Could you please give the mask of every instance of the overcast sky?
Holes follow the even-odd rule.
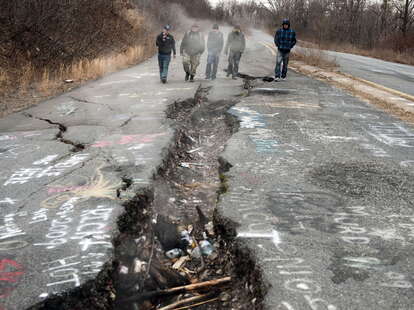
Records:
[[[219,0],[210,0],[211,3],[215,5],[216,4],[221,1]],[[237,0],[240,2],[246,1],[248,0]]]

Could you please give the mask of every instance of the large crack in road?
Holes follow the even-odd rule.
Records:
[[[48,119],[44,118],[36,117],[29,113],[23,113],[26,117],[33,118],[48,123],[48,124],[56,126],[59,130],[57,134],[56,135],[56,140],[57,140],[65,144],[72,145],[73,147],[72,152],[79,152],[85,149],[85,145],[78,143],[72,141],[64,138],[64,134],[67,130],[67,128],[64,124]]]
[[[201,305],[197,309],[262,309],[262,303],[266,290],[261,281],[261,274],[252,257],[249,250],[236,240],[236,225],[219,216],[215,211],[220,194],[226,191],[226,179],[222,174],[229,166],[219,158],[227,141],[238,128],[238,120],[226,111],[237,102],[233,101],[207,101],[209,88],[199,87],[194,98],[176,102],[167,109],[167,116],[173,123],[175,135],[151,186],[138,192],[134,198],[124,203],[125,213],[118,220],[119,235],[113,240],[114,248],[114,259],[108,262],[97,278],[66,294],[48,299],[30,309],[152,309],[168,309],[169,304],[187,305],[179,300],[198,301]],[[200,283],[202,288],[196,289],[192,295],[185,288],[171,293],[165,290]],[[217,280],[222,284],[203,287],[204,283]],[[132,181],[125,178],[123,191],[127,190]]]

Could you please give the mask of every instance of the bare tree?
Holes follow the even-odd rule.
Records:
[[[406,36],[409,29],[412,25],[414,21],[414,0],[397,0],[393,2],[396,10],[397,10],[397,14],[398,18],[400,21],[400,29],[403,35]]]

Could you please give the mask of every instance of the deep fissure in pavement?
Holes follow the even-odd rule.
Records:
[[[65,144],[67,144],[73,146],[72,152],[79,152],[85,149],[85,145],[84,145],[80,143],[76,143],[70,140],[64,138],[64,134],[67,130],[67,128],[64,124],[50,120],[51,119],[40,118],[28,113],[23,113],[24,116],[31,118],[43,121],[55,126],[59,129],[59,131],[56,135],[56,140],[57,140]]]
[[[180,299],[186,299],[191,296],[201,304],[197,309],[262,309],[262,302],[266,289],[262,283],[260,271],[251,257],[249,250],[236,240],[235,224],[221,218],[216,214],[215,209],[220,193],[225,192],[227,184],[223,173],[231,166],[218,158],[227,141],[238,128],[238,121],[226,111],[236,102],[226,101],[210,102],[206,99],[209,89],[199,87],[194,98],[172,104],[167,111],[167,116],[173,124],[175,131],[174,141],[166,152],[164,161],[154,178],[154,183],[150,188],[136,194],[135,198],[124,204],[125,214],[117,221],[120,233],[114,240],[114,257],[112,262],[108,262],[96,281],[92,281],[66,295],[49,299],[32,309],[153,309],[169,305]],[[196,290],[196,295],[192,296],[185,288],[171,293],[168,289],[196,283],[205,283],[212,280],[225,280],[219,285],[209,286]],[[132,183],[125,179],[123,191]]]

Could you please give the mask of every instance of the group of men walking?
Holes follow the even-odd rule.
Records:
[[[207,46],[208,54],[205,78],[213,80],[216,79],[221,54],[224,48],[225,53],[228,57],[227,77],[237,78],[239,71],[239,64],[243,53],[246,47],[246,40],[240,26],[235,26],[230,34],[228,35],[226,44],[224,47],[224,37],[217,24],[213,24],[213,29],[208,33]],[[200,59],[205,50],[205,41],[198,25],[194,24],[189,31],[185,34],[180,47],[180,54],[183,58],[183,65],[185,73],[185,81],[193,82],[200,64]],[[286,78],[289,56],[290,51],[296,43],[296,34],[294,30],[290,29],[290,24],[289,20],[283,20],[281,29],[277,30],[275,37],[275,43],[278,48],[278,52],[276,61],[275,76],[276,81]],[[160,78],[162,83],[167,83],[168,70],[172,55],[176,58],[176,43],[174,38],[170,33],[171,27],[167,24],[156,40],[156,45],[159,50],[158,56],[160,71]]]

